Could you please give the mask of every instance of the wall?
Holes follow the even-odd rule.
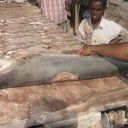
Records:
[[[113,20],[118,23],[122,26],[126,28],[128,31],[128,0],[109,0],[108,4],[108,8],[106,13],[106,17],[109,19]]]

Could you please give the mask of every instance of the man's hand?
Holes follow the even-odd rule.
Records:
[[[84,45],[86,46],[82,47],[78,53],[78,54],[82,56],[95,55],[95,46],[89,45]]]

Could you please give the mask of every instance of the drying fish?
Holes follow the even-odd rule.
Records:
[[[41,15],[38,8],[28,4],[20,7],[8,8],[0,8],[0,84],[0,128],[25,128],[39,126],[51,128],[72,126],[76,128],[100,128],[105,125],[99,121],[104,117],[108,127],[116,125],[122,126],[126,121],[126,111],[121,108],[125,106],[127,111],[128,99],[128,93],[127,78],[120,76],[128,73],[128,63],[105,57],[97,56],[80,57],[77,53],[82,46],[74,37],[65,33],[54,24]],[[111,110],[120,107],[121,110]],[[101,114],[105,112],[105,115]]]

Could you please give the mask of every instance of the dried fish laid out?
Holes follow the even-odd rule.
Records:
[[[1,27],[0,34],[0,87],[3,88],[26,85],[30,84],[40,84],[51,83],[61,81],[75,80],[88,79],[103,77],[116,75],[120,73],[124,73],[128,72],[128,64],[126,63],[111,59],[98,57],[82,57],[78,56],[76,51],[78,51],[82,46],[73,36],[63,32],[58,26],[47,19],[41,15],[36,7],[27,6],[26,11],[25,8],[20,7],[20,10],[14,10],[18,8],[16,7],[10,11],[6,8],[3,13],[0,13],[0,29]],[[75,55],[64,54],[66,53],[70,53],[75,52]],[[20,13],[23,11],[25,13]],[[8,14],[7,16],[4,14]]]
[[[101,115],[101,111],[105,111],[112,108],[127,105],[128,101],[128,91],[127,84],[117,76],[114,76],[128,71],[128,66],[126,62],[122,62],[109,58],[105,58],[97,56],[80,57],[77,53],[82,46],[73,36],[65,33],[56,25],[44,17],[39,13],[39,9],[31,5],[24,5],[20,7],[0,9],[0,111],[0,128],[26,128],[40,126],[50,128],[70,126],[73,124],[76,128],[89,127],[93,125],[97,125],[97,127],[101,127],[100,121]],[[119,116],[123,112],[119,112]],[[112,76],[114,77],[106,77],[107,76]],[[92,79],[94,78],[98,78],[100,79]],[[99,78],[100,77],[104,77],[106,78]]]

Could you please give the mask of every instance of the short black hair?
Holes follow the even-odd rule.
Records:
[[[101,2],[104,8],[106,9],[107,5],[107,0],[89,0],[89,8],[91,6],[92,2]]]

